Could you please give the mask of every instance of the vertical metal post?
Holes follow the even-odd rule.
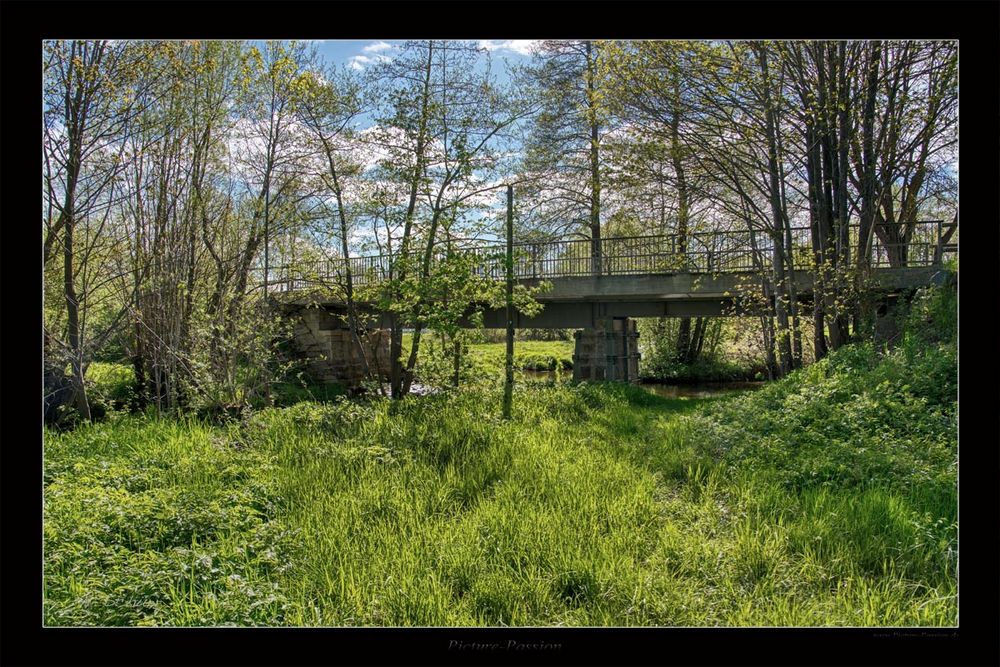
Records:
[[[513,186],[508,184],[507,189],[506,251],[506,315],[507,319],[506,342],[505,376],[503,406],[503,419],[511,419],[513,380],[514,320],[513,305]]]

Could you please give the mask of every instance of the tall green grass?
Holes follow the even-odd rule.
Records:
[[[573,357],[575,345],[574,341],[515,341],[514,356],[515,367],[524,370],[552,371],[557,370],[571,370],[573,366]],[[482,343],[470,345],[470,355],[474,363],[486,371],[502,369],[505,362],[506,347],[504,343]]]
[[[226,425],[122,415],[66,433],[45,433],[45,621],[51,625],[736,625],[953,625],[956,621],[956,408],[952,376],[954,339],[926,328],[888,354],[863,346],[849,347],[779,383],[746,395],[705,401],[665,400],[630,386],[518,386],[511,422],[499,419],[500,393],[489,387],[390,401],[311,403],[268,409]]]

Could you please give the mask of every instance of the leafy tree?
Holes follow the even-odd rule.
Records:
[[[340,255],[335,264],[337,268],[335,275],[336,285],[343,293],[347,306],[349,325],[356,348],[364,363],[366,376],[372,372],[366,345],[361,342],[369,328],[363,320],[356,302],[353,263],[347,260],[351,256],[350,239],[357,226],[355,215],[348,203],[348,187],[356,186],[364,166],[355,150],[357,141],[356,122],[364,107],[362,85],[349,70],[329,67],[316,71],[305,71],[298,82],[301,93],[299,116],[313,144],[318,164],[315,169],[320,185],[320,200],[324,218],[333,217],[337,223],[333,235],[339,242]]]
[[[371,209],[375,225],[385,225],[384,249],[391,258],[387,278],[377,289],[378,304],[390,314],[390,379],[392,396],[397,399],[409,393],[423,330],[433,322],[441,326],[440,312],[450,312],[452,316],[474,304],[488,279],[467,272],[467,290],[454,288],[447,304],[436,298],[434,285],[456,254],[441,251],[441,233],[449,241],[461,227],[471,225],[463,214],[479,210],[484,196],[499,187],[494,181],[503,168],[503,144],[512,138],[515,125],[531,111],[528,103],[518,95],[499,89],[487,63],[480,67],[482,53],[474,44],[428,41],[406,43],[396,58],[379,66],[374,79],[382,104],[370,140],[383,155],[371,177],[391,185],[373,189],[379,203]],[[402,329],[408,325],[413,327],[412,345],[405,363],[402,359]]]
[[[603,45],[590,40],[549,40],[541,42],[536,54],[538,64],[525,69],[521,75],[526,85],[530,85],[541,105],[528,134],[522,168],[525,180],[521,193],[532,201],[528,211],[534,223],[552,235],[575,234],[591,239],[592,271],[600,273],[603,174],[602,145],[606,123],[606,112],[602,107],[602,94],[600,88],[600,71]]]
[[[84,378],[90,358],[110,337],[126,311],[122,307],[102,330],[89,334],[87,327],[88,306],[96,299],[107,296],[107,274],[100,269],[119,270],[120,265],[102,266],[101,260],[115,257],[121,237],[113,234],[107,225],[119,190],[119,179],[129,162],[129,138],[135,133],[135,119],[142,109],[139,100],[148,79],[150,45],[118,42],[74,40],[45,42],[43,53],[43,188],[44,216],[43,262],[47,269],[59,249],[62,255],[62,296],[65,306],[65,323],[50,321],[45,330],[48,355],[68,362],[71,368],[72,405],[87,420],[91,417]]]
[[[621,128],[610,144],[613,183],[628,193],[626,197],[632,209],[646,192],[654,209],[649,212],[656,223],[646,225],[638,234],[673,234],[672,251],[676,252],[678,268],[688,265],[689,232],[709,214],[704,191],[711,187],[711,183],[694,159],[689,135],[693,130],[691,115],[697,113],[692,87],[698,83],[692,76],[702,45],[690,42],[633,41],[607,43],[603,46],[602,85],[604,104],[618,117]],[[695,318],[692,332],[692,318],[681,318],[674,342],[674,355],[683,363],[693,363],[704,346],[708,325],[706,318]]]

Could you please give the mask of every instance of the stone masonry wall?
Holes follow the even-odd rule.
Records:
[[[295,346],[307,361],[307,369],[314,379],[323,382],[336,382],[349,387],[357,387],[365,379],[365,366],[364,359],[354,342],[352,334],[341,317],[332,315],[319,308],[308,308],[301,312],[294,331]],[[361,338],[370,367],[379,369],[380,375],[387,376],[389,371],[389,336],[386,330],[367,331]]]

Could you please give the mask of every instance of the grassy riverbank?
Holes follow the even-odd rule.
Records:
[[[514,348],[515,353],[514,360],[515,368],[526,370],[550,371],[557,370],[573,370],[574,341],[516,341]],[[474,363],[483,369],[491,372],[504,367],[506,351],[505,343],[481,343],[470,345],[470,355]]]
[[[57,625],[953,625],[956,621],[956,461],[955,343],[940,304],[927,302],[913,316],[923,324],[889,355],[859,344],[754,393],[710,401],[666,400],[626,386],[530,386],[517,389],[513,421],[499,420],[500,394],[487,388],[420,397],[399,404],[339,402],[267,409],[231,425],[121,415],[65,433],[45,433],[45,621]]]
[[[571,370],[573,365],[574,341],[526,341],[516,340],[514,348],[514,365],[517,370]],[[493,375],[502,371],[505,361],[506,345],[503,341],[498,343],[474,343],[468,344],[469,359],[476,372],[484,372]],[[422,361],[429,355],[428,349],[436,343],[423,339],[420,357]],[[411,343],[411,334],[403,334],[403,349],[408,350]]]

